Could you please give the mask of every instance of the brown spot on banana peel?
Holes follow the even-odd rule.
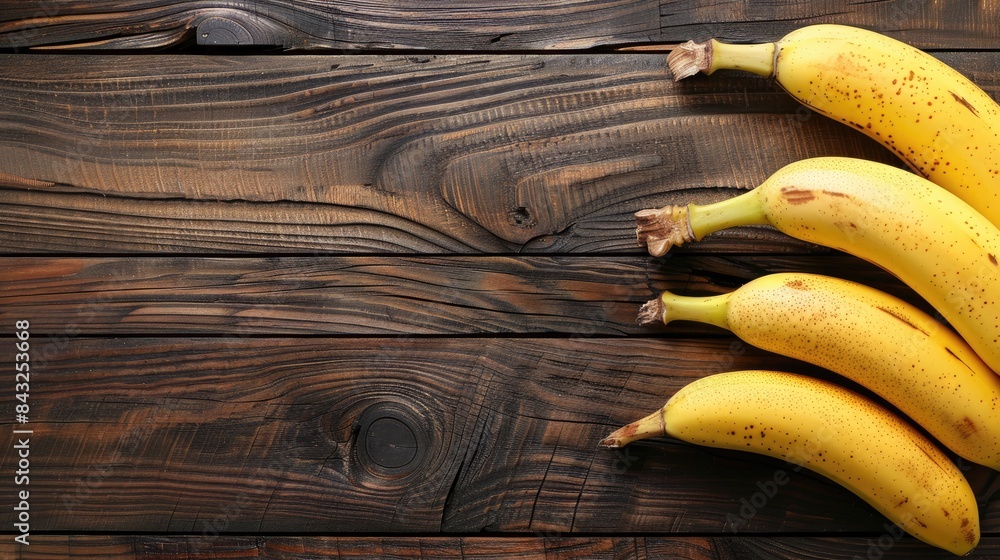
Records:
[[[806,283],[799,279],[793,279],[786,282],[785,285],[790,288],[798,290],[807,291],[810,289]]]
[[[843,231],[847,231],[848,229],[856,231],[860,228],[855,222],[851,221],[835,221],[834,225]]]
[[[807,203],[815,199],[816,195],[814,191],[793,187],[784,187],[780,190],[781,194],[789,204],[796,205]]]
[[[949,92],[955,100],[966,108],[976,116],[979,116],[978,110],[968,101],[963,97],[959,95],[954,92],[949,91]]]
[[[806,203],[816,199],[818,193],[836,198],[852,199],[851,195],[845,193],[829,190],[814,191],[814,190],[798,188],[793,186],[789,186],[781,188],[781,195],[791,204],[796,205]]]
[[[926,440],[919,439],[911,435],[910,437],[915,447],[921,451],[928,458],[944,472],[948,472],[955,467],[946,457],[941,457],[937,454],[933,454],[925,448]]]
[[[990,261],[994,266],[998,266],[998,261],[996,256],[991,253],[988,253],[988,258]]]
[[[855,198],[850,194],[833,190],[824,189],[816,190],[804,189],[791,186],[787,187],[783,187],[781,192],[786,195],[786,199],[790,196],[800,198],[801,201],[788,201],[794,204],[808,202],[816,198],[820,194],[828,196],[832,198],[837,198],[849,200],[853,200]]]
[[[891,150],[914,172],[926,179],[929,178],[929,174],[924,167],[919,164],[909,157],[909,154],[905,151],[895,147],[896,146],[889,145],[890,150]]]
[[[966,439],[974,434],[978,432],[978,426],[967,416],[957,423],[956,427],[960,435],[964,439]]]
[[[967,542],[971,544],[976,542],[979,538],[977,532],[973,527],[969,527],[971,521],[967,518],[963,518],[961,524],[962,531],[963,537]]]
[[[849,199],[852,198],[850,194],[840,192],[827,190],[823,190],[822,192],[827,195],[833,197],[841,198],[845,198]]]
[[[877,306],[876,308],[902,322],[906,325],[916,330],[929,337],[930,333],[920,327],[909,320],[905,317],[894,311],[885,307]]]
[[[956,360],[964,366],[970,371],[975,372],[976,370],[971,366],[950,348],[945,345],[945,350]]]

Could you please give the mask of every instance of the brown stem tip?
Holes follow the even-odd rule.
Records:
[[[599,442],[599,446],[609,448],[620,448],[630,443],[635,439],[635,435],[639,428],[639,420],[630,424],[626,425],[611,433]]]
[[[666,431],[662,411],[657,411],[641,419],[624,426],[613,432],[599,442],[599,446],[610,448],[619,448],[641,439],[666,435]]]
[[[637,323],[641,325],[647,325],[662,322],[664,313],[664,305],[662,299],[658,297],[649,301],[641,306],[637,319]]]
[[[613,433],[609,435],[600,441],[599,444],[600,447],[609,448],[615,449],[623,447],[622,440]]]
[[[713,46],[710,40],[703,43],[697,43],[693,41],[687,41],[671,51],[667,58],[668,66],[675,82],[701,72],[705,72],[711,67]]]
[[[663,256],[674,246],[679,246],[688,241],[693,241],[695,237],[688,220],[688,208],[684,206],[668,206],[658,209],[645,209],[635,213],[636,225],[636,235],[639,242],[647,245],[648,252],[655,257]]]

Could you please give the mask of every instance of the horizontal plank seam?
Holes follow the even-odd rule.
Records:
[[[229,532],[219,533],[220,537],[238,538],[243,537],[307,537],[350,538],[452,538],[456,537],[494,539],[500,538],[521,539],[526,538],[557,539],[569,537],[578,538],[697,538],[730,537],[784,539],[819,538],[868,538],[885,534],[885,531],[817,531],[783,532],[768,531],[756,532],[742,531],[735,534],[731,531],[637,532],[568,532],[558,537],[539,536],[535,531],[527,530],[523,532],[510,531],[502,532],[478,532],[474,533],[458,532],[342,532]],[[95,536],[205,538],[201,533],[169,532],[101,531],[79,531],[69,532],[61,531],[31,530],[32,536]],[[980,534],[983,539],[1000,538],[1000,531],[985,531]],[[0,535],[13,535],[17,533],[5,530],[0,531]]]

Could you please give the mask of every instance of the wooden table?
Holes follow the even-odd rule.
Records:
[[[868,138],[800,107],[768,80],[734,73],[672,83],[663,54],[686,39],[773,40],[804,23],[837,22],[870,27],[928,49],[1000,97],[1000,4],[919,2],[809,3],[602,1],[424,2],[173,2],[129,0],[113,4],[0,1],[0,334],[7,381],[0,392],[0,524],[2,558],[794,558],[944,558],[949,556],[902,535],[860,499],[821,478],[779,461],[654,439],[614,452],[596,446],[607,432],[655,409],[690,380],[719,371],[767,366],[834,378],[826,372],[749,347],[718,329],[687,324],[642,328],[634,322],[639,306],[665,288],[694,294],[721,293],[770,271],[804,270],[860,280],[920,303],[908,289],[870,264],[759,228],[733,230],[654,260],[635,242],[633,211],[669,203],[720,198],[756,185],[781,165],[804,157],[835,154],[899,163]],[[1000,520],[995,471],[959,462],[980,498],[983,536],[975,558],[1000,557]],[[30,394],[18,401],[13,372],[16,334],[30,333]],[[16,543],[26,514],[30,545]],[[31,480],[18,484],[22,460]]]

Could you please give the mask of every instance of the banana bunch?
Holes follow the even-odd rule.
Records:
[[[700,240],[710,233],[740,225],[767,224],[795,238],[850,253],[875,264],[895,275],[920,295],[944,317],[994,371],[1000,370],[1000,229],[954,195],[908,171],[877,162],[841,157],[824,157],[801,160],[784,166],[755,188],[740,195],[711,204],[679,206],[645,210],[636,213],[638,237],[646,242],[650,253],[660,257],[674,245]]]
[[[766,371],[729,372],[705,377],[678,391],[662,409],[613,433],[601,443],[614,448],[642,438],[666,435],[701,445],[745,450],[795,462],[847,487],[914,537],[959,555],[972,551],[979,539],[977,506],[967,481],[937,444],[964,458],[1000,471],[1000,246],[1000,106],[967,78],[924,52],[874,32],[838,25],[816,25],[802,28],[771,44],[737,45],[713,41],[680,45],[667,59],[675,79],[723,69],[742,70],[774,78],[786,92],[811,109],[863,132],[896,153],[910,170],[856,158],[815,157],[785,165],[753,190],[723,201],[637,211],[637,235],[654,257],[723,229],[745,225],[767,225],[797,239],[839,250],[878,265],[904,282],[941,315],[948,327],[912,305],[867,286],[824,276],[794,273],[766,275],[724,295],[689,298],[665,292],[641,308],[639,322],[699,321],[727,329],[749,344],[826,368],[856,382],[893,405],[900,415],[838,385],[799,375]],[[923,437],[916,424],[937,441]]]
[[[750,345],[821,366],[867,387],[921,425],[940,442],[964,459],[1000,470],[1000,376],[996,375],[958,335],[913,305],[871,287],[837,278],[805,273],[780,273],[759,277],[726,294],[703,297],[682,296],[667,291],[641,308],[639,323],[694,321],[725,328]]]

